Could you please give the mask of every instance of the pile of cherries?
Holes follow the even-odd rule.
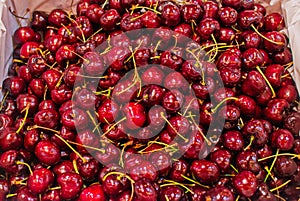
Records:
[[[288,37],[281,31],[285,26],[283,17],[278,13],[266,14],[266,9],[252,0],[224,0],[220,3],[210,0],[189,0],[185,2],[150,0],[80,0],[77,6],[77,14],[57,8],[48,13],[33,11],[29,26],[18,28],[13,35],[14,49],[12,63],[9,68],[7,77],[2,84],[3,99],[0,106],[0,200],[33,201],[60,201],[64,200],[85,201],[233,201],[241,200],[272,201],[281,200],[296,201],[300,199],[300,121],[298,93],[289,71],[293,66],[291,50],[288,46]]]

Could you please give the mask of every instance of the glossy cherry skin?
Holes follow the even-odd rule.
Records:
[[[159,194],[159,200],[162,201],[180,201],[184,196],[184,191],[180,188],[176,186],[168,186],[161,188]]]
[[[278,13],[272,13],[270,14],[265,17],[264,27],[266,31],[278,31],[282,30],[285,26],[285,24],[284,19],[282,15]]]
[[[260,164],[259,166],[258,159],[256,153],[252,151],[247,150],[239,153],[238,154],[236,157],[236,166],[240,171],[244,170],[248,170],[252,172],[257,174],[261,169]]]
[[[32,193],[39,194],[46,192],[47,189],[51,186],[54,181],[54,175],[52,171],[48,169],[44,168],[41,168],[34,170],[32,174],[29,177],[27,182],[28,187]]]
[[[38,107],[38,100],[36,96],[35,95],[27,94],[21,94],[17,97],[16,101],[17,105],[17,109],[21,112],[22,111],[27,107],[29,107],[28,110],[29,115],[31,115],[35,113],[37,111]]]
[[[278,98],[281,98],[286,100],[290,103],[292,103],[297,99],[298,95],[298,93],[296,87],[292,85],[286,85],[281,87],[280,87],[277,93]]]
[[[85,162],[82,161],[82,159],[78,158],[77,161],[78,170],[81,176],[87,181],[92,181],[94,178],[94,174],[95,176],[98,172],[100,168],[98,161],[97,161],[93,158],[92,157],[87,155],[88,156],[84,156]]]
[[[278,175],[280,177],[288,177],[293,175],[297,170],[297,166],[296,162],[292,159],[286,156],[279,156],[276,161],[274,166],[276,175]]]
[[[143,126],[146,120],[146,115],[144,107],[140,104],[132,102],[131,102],[127,104],[126,104],[123,109],[125,117],[126,117],[126,127],[133,130]]]
[[[226,26],[230,26],[236,23],[236,22],[238,18],[238,13],[234,8],[228,7],[222,7],[218,12],[219,18],[223,25],[224,24]]]
[[[182,17],[183,18],[185,22],[189,23],[193,21],[194,20],[196,22],[200,20],[203,14],[203,11],[200,5],[194,4],[185,4],[179,9],[181,9],[181,13]]]
[[[45,164],[46,165],[53,165],[59,162],[61,157],[59,148],[53,143],[50,141],[46,140],[42,140],[36,145],[35,150],[35,155],[41,163]]]
[[[150,181],[154,181],[156,178],[157,180],[158,172],[157,170],[151,162],[147,161],[143,161],[143,162],[136,166],[131,169],[130,173],[130,177],[134,180],[136,181],[143,178],[149,179]]]
[[[262,76],[261,76],[259,72],[253,70],[248,73],[246,79],[243,81],[242,86],[242,92],[247,95],[250,96],[257,96],[262,93],[265,89],[266,85],[266,83]]]
[[[158,8],[158,10],[162,13],[161,15],[162,23],[168,27],[175,26],[180,22],[180,10],[176,4],[172,2],[169,2],[164,5],[160,5]],[[162,4],[164,4],[163,2]]]
[[[141,76],[141,79],[142,81],[145,85],[150,84],[154,84],[158,85],[162,84],[162,82],[164,78],[164,73],[159,67],[153,66],[154,67],[147,68],[143,73]]]
[[[281,150],[286,151],[287,151],[293,148],[294,142],[294,138],[293,134],[289,131],[285,129],[279,129],[275,131],[271,134],[271,140],[272,146],[273,146]]]
[[[62,23],[64,25],[68,25],[69,21],[68,14],[64,11],[60,9],[55,9],[51,11],[48,17],[48,20],[49,24],[57,27],[61,27]]]
[[[254,3],[254,8],[253,9],[258,12],[260,12],[264,17],[266,13],[266,8],[262,5],[258,3]]]
[[[212,36],[211,35],[219,34],[218,33],[220,30],[220,25],[218,21],[214,19],[210,18],[206,18],[201,21],[200,22],[197,28],[196,27],[196,32],[204,39],[208,39]]]
[[[194,160],[190,167],[190,170],[193,175],[201,182],[208,184],[214,183],[215,182],[219,179],[220,175],[220,170],[218,166],[213,162],[203,159],[199,160]]]
[[[284,65],[290,63],[292,60],[292,54],[290,49],[286,47],[283,51],[277,53],[273,53],[272,56],[272,60],[273,58],[274,63],[279,63],[277,64]]]
[[[94,184],[90,186],[89,186],[81,191],[80,195],[79,196],[78,201],[83,201],[87,200],[94,201],[104,201],[106,200],[105,195],[103,191],[103,189],[101,185],[99,184]]]
[[[157,192],[151,181],[150,181],[146,179],[141,179],[136,182],[134,187],[136,198],[137,201],[156,201],[158,196],[157,193]]]
[[[0,130],[2,130],[8,127],[13,127],[14,123],[14,121],[12,117],[6,114],[2,113],[0,115]]]
[[[163,88],[157,85],[149,85],[142,89],[141,95],[141,99],[143,103],[144,103],[147,108],[150,108],[155,105],[159,105],[162,101],[165,91]]]
[[[161,22],[161,18],[155,13],[151,11],[146,11],[144,15],[143,13],[142,19],[141,17],[143,25],[147,28],[158,28],[160,26]]]
[[[9,173],[16,174],[14,173],[19,173],[20,171],[24,169],[24,165],[17,165],[16,162],[20,160],[20,161],[24,161],[21,155],[20,156],[20,152],[12,149],[7,151],[6,151],[1,154],[0,157],[0,167],[4,170]]]
[[[284,120],[284,116],[285,110],[287,110],[289,107],[289,103],[284,99],[275,98],[268,102],[266,109],[265,107],[264,113],[265,117],[272,122],[277,123],[275,124],[280,124]]]
[[[55,55],[55,58],[58,64],[62,66],[65,66],[67,62],[72,63],[76,61],[76,55],[74,54],[75,50],[75,48],[73,46],[69,45],[62,45],[57,51]]]
[[[264,60],[263,56],[259,50],[255,48],[250,48],[246,50],[242,53],[242,59],[244,66],[247,69],[245,70],[250,70],[256,67],[257,66],[261,66],[263,64]]]
[[[38,195],[36,195],[30,191],[28,187],[27,186],[23,186],[25,187],[22,187],[17,190],[17,194],[16,197],[13,198],[13,201],[15,198],[15,201],[38,201]]]
[[[32,28],[33,29],[37,31],[40,31],[45,30],[46,26],[47,28],[48,20],[48,16],[45,12],[39,11],[33,11],[31,20],[30,24]]]
[[[85,16],[89,18],[91,21],[92,22],[96,24],[99,23],[99,20],[102,15],[103,13],[104,15],[104,10],[97,4],[92,4],[88,6],[86,11]]]
[[[222,172],[224,172],[228,171],[229,168],[230,170],[231,159],[232,161],[232,155],[228,150],[224,149],[220,149],[218,150],[217,150],[212,153],[211,152],[210,160],[218,165],[218,166]]]
[[[17,130],[15,128],[11,127],[7,127],[3,129],[0,134],[0,150],[5,151],[12,149],[16,149],[20,148],[23,140],[19,133],[16,133]]]
[[[13,39],[16,44],[23,44],[27,42],[33,41],[34,37],[35,37],[35,33],[33,29],[29,27],[21,27],[19,28],[14,32]]]
[[[61,201],[60,190],[49,190],[43,194],[41,198],[41,201]]]
[[[218,69],[225,68],[235,68],[240,69],[242,66],[242,61],[238,54],[233,53],[229,51],[225,51],[227,52],[222,53],[219,57],[217,61],[216,65]]]
[[[36,125],[45,127],[54,129],[55,128],[56,128],[59,122],[59,115],[56,111],[55,109],[45,109],[37,112],[34,117],[34,122]]]
[[[255,176],[252,172],[248,171],[243,171],[239,173],[233,178],[233,185],[239,194],[246,197],[250,197],[253,196],[256,191],[258,187],[257,180]]]
[[[212,1],[207,1],[203,3],[203,11],[204,9],[203,19],[206,18],[212,18],[216,19],[218,14],[219,8],[218,4],[216,2]]]
[[[279,52],[283,50],[286,46],[287,45],[287,41],[284,35],[281,33],[277,31],[270,31],[265,34],[265,37],[274,42],[272,42],[265,40],[264,41],[264,47],[267,51],[272,52]]]
[[[256,28],[258,25],[258,27],[262,25],[263,21],[263,15],[260,13],[253,10],[243,10],[245,11],[241,11],[238,15],[238,19],[237,21],[239,26],[243,29],[249,29],[253,24]]]
[[[300,128],[299,122],[300,116],[300,114],[297,112],[292,112],[291,114],[287,115],[287,116],[284,120],[284,127],[286,128],[295,135],[298,135]]]
[[[79,194],[81,189],[83,185],[83,181],[80,175],[75,173],[64,173],[57,176],[57,183],[59,184],[61,188],[61,192],[60,194],[62,199],[73,199]]]
[[[23,78],[19,77],[8,77],[10,78],[6,78],[3,82],[2,89],[5,95],[6,90],[7,91],[8,91],[10,95],[14,96],[12,97],[16,97],[20,94],[24,92],[26,86],[25,81]]]
[[[234,151],[238,151],[243,149],[244,145],[244,140],[242,135],[239,131],[231,130],[232,131],[228,131],[222,136],[222,140],[225,147],[230,150]]]
[[[104,29],[105,30],[114,30],[116,28],[116,24],[121,20],[121,18],[117,10],[113,9],[110,9],[105,12],[105,13],[101,15],[100,19],[100,23],[101,25]]]

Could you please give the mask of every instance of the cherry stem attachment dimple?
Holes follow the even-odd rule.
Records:
[[[238,98],[234,97],[228,97],[226,98],[225,98],[220,102],[212,109],[211,110],[212,113],[215,113],[222,104],[229,100],[233,100],[238,101]]]

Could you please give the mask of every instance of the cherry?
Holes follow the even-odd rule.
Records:
[[[286,85],[281,87],[280,87],[277,93],[278,98],[284,99],[288,101],[289,103],[293,103],[297,98],[298,97],[298,93],[296,89],[293,85]]]
[[[0,159],[0,167],[7,172],[13,174],[18,173],[24,169],[24,165],[19,163],[17,165],[17,161],[24,161],[24,160],[19,151],[13,149],[9,149],[11,150],[6,151],[2,153],[1,152]]]
[[[71,172],[69,173],[74,173],[74,168],[72,162],[68,160],[64,160],[66,161],[61,161],[61,162],[54,166],[53,171],[55,175],[59,175],[61,174]]]
[[[275,124],[280,124],[284,120],[285,114],[285,110],[287,110],[289,106],[288,102],[284,99],[275,98],[275,99],[270,100],[265,109],[264,112],[265,117],[272,122],[277,123]]]
[[[236,10],[234,8],[230,7],[223,7],[219,9],[218,14],[220,21],[226,26],[230,26],[235,24],[238,18],[238,14]]]
[[[244,171],[243,171],[234,176],[233,181],[233,185],[239,194],[246,197],[250,197],[253,196],[256,191],[258,187],[257,180],[255,176],[252,172],[246,170]]]
[[[173,113],[179,110],[183,104],[183,95],[177,90],[171,90],[173,91],[169,91],[164,94],[162,102],[162,106],[169,112]]]
[[[283,51],[275,53],[272,54],[272,58],[275,64],[276,63],[277,63],[281,65],[285,65],[291,62],[292,62],[292,54],[290,49],[286,47],[283,50]]]
[[[56,53],[56,52],[60,47],[61,46],[64,44],[63,37],[60,35],[53,35],[55,36],[48,37],[44,42],[45,48],[47,48],[50,52],[55,53]]]
[[[262,42],[261,38],[257,33],[253,31],[248,30],[244,32],[243,31],[242,36],[243,42],[245,43],[245,47],[246,49],[253,48],[259,48]],[[262,52],[261,53],[262,55]]]
[[[45,86],[46,88],[44,80],[40,78],[35,78],[31,80],[29,84],[29,88],[33,94],[39,98],[42,98],[45,94]]]
[[[256,26],[261,27],[263,23],[263,15],[259,12],[252,10],[243,10],[245,11],[241,11],[238,15],[238,19],[237,22],[239,26],[243,29],[248,29],[252,26]]]
[[[134,190],[136,197],[137,201],[138,200],[152,201],[157,200],[158,195],[157,194],[156,190],[151,181],[150,181],[146,179],[141,179],[137,181],[134,186]]]
[[[190,170],[193,175],[201,182],[203,183],[210,184],[215,182],[219,179],[220,175],[220,170],[216,163],[203,159],[199,159],[201,160],[194,160],[190,167]]]
[[[104,30],[114,30],[116,27],[116,25],[119,21],[120,23],[121,18],[117,10],[113,9],[110,9],[105,12],[105,13],[101,15],[100,19],[100,23]]]
[[[69,45],[63,45],[56,51],[55,58],[56,60],[59,65],[64,66],[68,63],[72,63],[76,61],[76,54],[74,54],[75,50],[75,48],[73,46]]]
[[[285,129],[278,129],[272,133],[270,138],[271,138],[272,145],[277,148],[281,150],[286,151],[292,149],[294,144],[294,138],[293,134],[289,131]]]
[[[145,14],[143,14],[141,18],[143,25],[147,28],[158,28],[160,26],[161,22],[161,18],[154,12],[150,11],[146,11]]]
[[[29,27],[21,27],[19,28],[15,31],[13,35],[13,39],[16,44],[23,44],[27,42],[33,41],[34,37],[35,37],[35,33],[33,29]]]
[[[300,128],[299,121],[298,121],[300,117],[299,113],[297,112],[293,112],[287,116],[284,120],[284,127],[285,127],[296,136],[297,135],[298,135]]]
[[[104,10],[97,4],[92,4],[88,6],[86,10],[85,16],[89,18],[91,22],[92,22],[96,24],[100,22],[99,21],[100,17],[104,14]]]
[[[278,13],[272,13],[266,16],[265,17],[264,27],[266,31],[278,31],[282,30],[285,26],[285,24],[284,19],[282,15]]]
[[[270,52],[278,52],[282,51],[286,47],[287,43],[285,36],[281,33],[277,31],[269,31],[271,32],[267,32],[264,36],[269,40],[264,40],[264,42],[263,44],[265,49]]]
[[[225,28],[221,27],[220,30],[220,34],[218,40],[221,42],[229,43],[234,40],[236,36],[235,31],[231,28]]]
[[[17,194],[15,198],[18,201],[38,201],[38,196],[31,192],[27,186],[22,186],[24,187],[20,187],[17,191]]]
[[[38,107],[38,100],[36,96],[35,95],[27,94],[21,94],[17,97],[16,101],[17,105],[17,108],[20,112],[23,111],[28,108],[28,114],[31,115],[35,113],[37,111]]]
[[[159,194],[159,200],[164,201],[180,201],[184,196],[184,191],[180,188],[176,186],[168,186],[161,188]]]
[[[51,186],[54,181],[54,176],[53,172],[45,168],[40,168],[35,170],[34,170],[30,176],[29,177],[27,182],[28,182],[27,184],[30,191],[36,194],[40,194],[46,192],[47,189]]]
[[[41,31],[45,30],[48,24],[48,16],[45,12],[39,11],[33,11],[32,16],[30,23],[31,28],[35,30],[36,31]]]
[[[123,109],[123,112],[126,118],[125,122],[126,127],[133,130],[143,126],[146,120],[146,115],[144,107],[141,104],[137,103],[131,102],[127,104],[126,104]]]
[[[286,156],[279,156],[276,161],[274,166],[276,175],[278,175],[280,177],[287,177],[291,176],[295,173],[297,169],[297,165],[295,161],[292,159]]]
[[[77,162],[78,170],[83,179],[90,181],[94,180],[94,175],[96,175],[100,168],[99,164],[95,159],[90,156],[84,156],[85,161],[81,161],[83,160],[80,158],[78,158],[76,162]]]
[[[256,153],[252,151],[246,150],[247,151],[240,152],[236,157],[236,164],[237,168],[241,171],[244,170],[248,170],[254,173],[258,173],[259,172],[261,168],[258,162],[258,159]]]
[[[177,26],[180,21],[180,10],[176,4],[172,2],[168,2],[168,3],[163,2],[158,8],[158,12],[159,10],[161,13],[161,15],[162,23],[167,26]]]
[[[20,77],[7,77],[3,82],[2,88],[4,93],[5,92],[8,91],[10,95],[14,96],[12,97],[17,97],[17,96],[25,91],[26,84],[24,79]]]
[[[162,84],[164,76],[164,72],[158,67],[154,66],[153,67],[147,68],[143,73],[141,76],[142,83],[146,84],[145,85],[149,84],[153,84],[160,85]]]
[[[60,193],[62,199],[75,199],[75,197],[79,194],[81,189],[83,185],[83,183],[82,179],[80,175],[75,173],[64,173],[57,176],[57,183],[59,184],[61,188]]]
[[[230,152],[228,150],[224,149],[221,149],[217,150],[212,153],[211,152],[210,160],[218,165],[218,166],[222,172],[227,172],[230,167],[231,162],[232,158],[232,156]]]
[[[244,142],[242,134],[238,131],[232,130],[233,131],[228,131],[222,136],[223,138],[223,142],[224,146],[230,150],[234,151],[238,151],[243,149],[242,148],[244,147]]]
[[[1,131],[8,127],[13,127],[14,123],[14,121],[12,117],[6,114],[2,113],[1,115],[0,113],[0,129]]]
[[[194,21],[196,22],[200,20],[203,14],[203,11],[200,5],[194,4],[185,4],[180,7],[182,17],[183,18],[185,22],[189,23]]]
[[[252,9],[258,12],[260,12],[264,17],[266,14],[266,10],[264,6],[258,3],[254,3],[254,8]]]
[[[54,26],[59,27],[63,25],[68,25],[69,21],[68,14],[64,11],[60,9],[55,9],[51,11],[48,16],[48,20],[49,24]]]
[[[213,35],[218,34],[220,30],[220,25],[218,21],[212,18],[206,18],[202,20],[201,20],[196,29],[196,32],[204,39],[208,39]]]
[[[59,201],[61,200],[60,191],[58,190],[49,190],[43,194],[41,198],[41,201]]]
[[[218,14],[219,8],[218,4],[216,2],[212,1],[207,1],[203,3],[203,9],[204,11],[203,18],[212,18],[216,19]]]
[[[36,125],[45,127],[50,128],[52,129],[57,127],[59,119],[59,116],[55,109],[45,109],[37,112],[34,117],[34,122]]]
[[[141,163],[131,169],[130,173],[130,177],[135,181],[139,181],[137,180],[144,178],[151,180],[149,181],[155,181],[157,178],[158,174],[157,170],[151,162],[147,161],[142,161]]]
[[[250,48],[246,50],[242,53],[242,59],[244,66],[247,69],[245,70],[250,70],[256,67],[257,66],[261,66],[263,64],[264,60],[263,56],[259,50],[255,48]]]
[[[43,140],[39,142],[38,143],[35,148],[35,155],[41,163],[42,163],[46,165],[53,165],[59,162],[59,161],[61,157],[59,148],[52,142],[48,140]]]
[[[13,127],[6,127],[1,131],[0,138],[0,148],[2,151],[6,151],[12,149],[18,149],[22,146],[23,140],[19,133],[17,133],[17,130]]]
[[[81,201],[89,200],[94,201],[104,201],[106,200],[105,197],[103,190],[103,187],[99,184],[94,184],[82,190],[79,196],[78,200]]]

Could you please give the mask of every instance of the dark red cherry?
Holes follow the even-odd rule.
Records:
[[[181,93],[177,90],[171,90],[173,91],[169,91],[164,94],[162,102],[162,106],[169,112],[173,113],[179,110],[183,104],[183,98],[184,98],[182,93]]]
[[[46,29],[48,22],[48,16],[45,12],[39,11],[33,11],[31,20],[30,24],[33,29],[37,31],[42,31]]]
[[[271,41],[269,41],[265,39],[263,44],[266,51],[271,52],[278,52],[283,51],[287,44],[287,41],[284,35],[281,33],[277,31],[269,31],[271,32],[267,32],[264,36],[268,39]]]
[[[243,31],[242,36],[243,42],[245,43],[245,47],[246,49],[253,48],[259,48],[259,47],[261,44],[262,40],[260,36],[255,32],[250,30],[248,30],[244,32]]]
[[[276,88],[280,86],[282,81],[282,78],[281,78],[285,70],[284,67],[279,64],[274,64],[267,66],[264,73],[267,78],[272,85],[272,86]]]
[[[146,179],[141,179],[137,181],[134,186],[134,190],[136,197],[137,200],[144,201],[153,201],[157,200],[158,194],[157,196],[157,192],[151,181],[150,181]]]
[[[29,57],[38,53],[38,50],[40,47],[39,43],[35,42],[28,42],[24,43],[21,47],[20,52],[20,57],[23,59],[28,59]]]
[[[82,39],[88,38],[94,33],[92,25],[89,19],[90,18],[88,18],[84,16],[78,16],[75,21],[72,22],[72,26],[74,27],[74,32],[78,37]]]
[[[158,8],[158,9],[161,13],[161,16],[162,22],[164,25],[169,27],[178,25],[180,21],[180,10],[178,6],[174,3],[173,2],[169,2],[167,3],[163,2]]]
[[[54,181],[54,175],[52,171],[48,169],[44,168],[40,168],[35,170],[34,170],[32,174],[29,177],[27,181],[27,184],[30,191],[36,194],[40,194],[46,192],[47,189],[51,186]]]
[[[14,123],[14,121],[12,117],[6,114],[2,113],[0,115],[0,130],[2,130],[8,127],[13,127]]]
[[[203,11],[200,5],[194,4],[185,4],[180,8],[181,10],[181,14],[185,22],[189,23],[193,21],[198,22],[201,18],[203,14]]]
[[[275,99],[270,100],[265,109],[264,112],[265,117],[272,122],[278,124],[282,123],[285,117],[285,112],[289,107],[289,103],[284,99],[275,98]]]
[[[203,9],[204,11],[203,18],[212,18],[216,19],[218,14],[219,8],[218,4],[216,2],[212,1],[205,1],[203,4]]]
[[[17,105],[17,108],[20,112],[23,111],[28,107],[28,111],[29,115],[31,115],[35,113],[37,111],[38,107],[38,100],[36,96],[35,95],[27,94],[21,94],[17,97],[16,101]]]
[[[39,98],[40,98],[44,97],[46,88],[45,87],[45,83],[43,79],[39,78],[35,78],[31,80],[29,84],[29,88],[33,94],[37,96]]]
[[[46,49],[47,48],[50,52],[54,53],[58,50],[60,46],[64,44],[63,37],[60,35],[55,35],[50,37],[49,37],[45,39],[44,44]]]
[[[298,95],[298,93],[296,87],[292,85],[286,85],[281,87],[280,87],[277,93],[278,98],[281,98],[286,100],[290,103],[292,103],[297,99]]]
[[[250,29],[251,25],[255,26],[256,27],[261,27],[263,23],[263,15],[260,13],[256,11],[252,10],[243,10],[245,11],[241,11],[238,15],[238,19],[237,21],[239,26],[243,29]]]
[[[223,144],[227,149],[234,151],[239,151],[243,149],[244,145],[244,140],[242,135],[239,131],[231,130],[232,131],[227,131],[227,132],[223,134],[222,138]]]
[[[103,123],[112,123],[115,119],[118,113],[118,105],[113,101],[109,99],[107,99],[101,104],[97,111],[98,115],[98,120]]]
[[[138,181],[138,180],[143,178],[148,179],[151,181],[153,181],[157,179],[158,174],[157,170],[153,164],[151,162],[147,161],[143,161],[143,162],[139,164],[132,168],[130,172],[130,176],[133,180]]]
[[[126,127],[133,130],[143,126],[146,120],[146,115],[144,107],[140,104],[138,103],[130,102],[124,106],[123,111],[126,118],[125,122]]]
[[[291,114],[287,115],[287,116],[284,120],[284,127],[288,129],[295,135],[298,135],[300,128],[300,124],[299,126],[300,120],[299,122],[300,118],[300,114],[297,112],[292,112]]]
[[[4,93],[7,91],[9,92],[9,94],[15,97],[16,97],[20,94],[24,92],[26,86],[25,81],[25,80],[20,77],[7,77],[3,82],[2,89]]]
[[[105,12],[105,13],[101,15],[100,19],[100,23],[104,30],[114,30],[116,27],[116,25],[119,21],[120,23],[121,18],[117,10],[113,9],[110,9]]]
[[[56,128],[59,122],[59,115],[56,111],[55,109],[44,109],[37,112],[34,117],[34,122],[36,125],[45,127],[53,129]]]
[[[34,37],[35,37],[35,33],[33,29],[29,27],[21,27],[19,28],[14,32],[13,39],[16,44],[23,44],[27,42],[33,41]]]
[[[292,54],[290,49],[286,47],[283,51],[275,53],[272,54],[272,58],[275,64],[276,63],[277,63],[281,65],[285,65],[291,62],[292,62]]]
[[[235,39],[236,35],[235,31],[231,28],[221,27],[220,29],[218,41],[219,40],[220,42],[229,43]]]
[[[248,171],[243,171],[234,176],[233,181],[233,185],[239,194],[246,197],[250,197],[253,196],[256,191],[258,187],[257,180],[255,176],[252,172]]]
[[[57,182],[60,186],[61,187],[60,191],[61,198],[65,200],[68,199],[75,199],[80,192],[81,189],[83,185],[83,183],[82,179],[80,175],[75,173],[64,173],[57,176]]]
[[[41,201],[61,201],[60,190],[49,190],[43,194],[41,198]]]
[[[276,161],[275,164],[274,169],[277,176],[278,174],[278,177],[288,177],[293,175],[297,170],[297,165],[295,161],[291,158],[286,156],[279,156]]]
[[[199,37],[203,37],[203,39],[207,39],[211,38],[212,35],[215,35],[219,33],[220,29],[220,25],[218,21],[212,18],[206,18],[202,20],[201,20],[196,29],[196,32],[201,36]]]
[[[226,26],[230,26],[235,24],[238,18],[238,14],[236,10],[234,8],[228,7],[222,7],[218,12],[218,14],[219,18],[223,25],[224,24]]]
[[[75,48],[73,46],[69,45],[62,45],[57,51],[55,55],[55,58],[58,64],[62,66],[64,66],[68,63],[72,63],[76,61],[76,59]]]
[[[240,171],[244,170],[248,170],[254,173],[258,173],[261,169],[260,164],[259,166],[258,159],[256,153],[252,151],[247,150],[239,153],[238,154],[236,157],[236,166],[239,170]]]
[[[223,53],[219,56],[219,57],[216,63],[217,68],[219,69],[226,68],[233,68],[240,69],[242,65],[242,63],[241,59],[238,54],[233,53],[228,51],[227,51]]]
[[[161,85],[163,81],[164,77],[164,72],[159,67],[153,66],[148,68],[147,68],[145,72],[142,73],[141,78],[142,82],[146,85],[148,84],[152,84]]]
[[[149,108],[155,105],[159,105],[162,101],[165,91],[163,88],[157,85],[149,85],[142,89],[141,96],[140,94],[142,102],[144,103],[147,108]]]
[[[61,27],[63,25],[68,25],[69,21],[68,14],[64,11],[60,9],[55,9],[51,11],[48,17],[48,20],[49,24],[57,27]]]
[[[218,165],[218,166],[222,172],[224,172],[228,171],[229,168],[230,170],[231,159],[232,161],[232,155],[228,150],[224,149],[220,149],[216,151],[215,150],[212,154],[211,152],[210,160]]]
[[[92,4],[88,6],[86,10],[85,16],[89,18],[93,23],[98,24],[99,22],[100,17],[101,17],[103,13],[104,15],[104,11],[103,8],[102,8],[97,4]]]
[[[79,196],[78,201],[83,201],[87,200],[94,201],[105,201],[106,199],[105,195],[103,191],[103,187],[99,184],[95,184],[91,185],[82,190]]]
[[[19,151],[17,151],[12,149],[1,153],[0,158],[0,167],[4,170],[9,173],[15,174],[20,172],[24,167],[24,165],[16,164],[17,161],[23,161],[23,159]]]
[[[162,201],[180,201],[184,196],[184,191],[180,188],[176,186],[168,186],[161,188],[159,194],[159,200]]]
[[[85,159],[84,163],[81,158],[78,158],[76,162],[77,162],[77,164],[78,170],[83,179],[87,180],[85,181],[90,181],[94,180],[94,177],[98,172],[100,168],[98,161],[92,157],[87,155],[83,157]]]
[[[258,12],[260,12],[264,17],[266,14],[266,8],[262,5],[258,3],[254,3],[254,8],[252,9]]]
[[[191,173],[201,182],[208,184],[214,183],[214,182],[218,181],[218,180],[220,176],[220,172],[219,168],[216,163],[203,159],[199,160],[194,160],[190,168]]]
[[[26,186],[24,186],[22,187],[17,190],[16,197],[13,198],[13,199],[15,198],[16,200],[17,201],[38,201],[38,195],[35,194],[31,192],[29,188]]]
[[[151,11],[146,11],[145,14],[143,14],[141,18],[143,25],[147,28],[157,28],[159,27],[161,23],[161,19],[155,12]]]
[[[250,48],[246,50],[242,53],[242,58],[243,64],[246,69],[246,70],[250,70],[256,67],[256,66],[260,66],[262,65],[264,61],[264,57],[263,56],[259,50],[255,48]]]
[[[59,162],[61,157],[59,148],[53,143],[50,141],[46,140],[42,140],[36,145],[35,150],[35,155],[41,163],[45,164],[46,165],[53,165]]]
[[[28,66],[27,65],[23,65],[19,67],[17,73],[18,77],[19,77],[23,79],[27,82],[30,82],[31,81],[33,76],[32,75]]]
[[[0,138],[0,148],[2,151],[6,151],[12,149],[19,149],[21,146],[23,140],[19,133],[15,132],[18,131],[13,127],[7,127],[3,130],[1,131]]]
[[[294,138],[293,134],[289,131],[285,129],[278,129],[272,133],[270,138],[272,145],[273,146],[281,150],[286,151],[291,150],[293,148],[294,142]]]
[[[279,13],[272,13],[266,16],[265,17],[264,27],[266,31],[278,31],[282,30],[285,26],[285,24],[283,16]]]

